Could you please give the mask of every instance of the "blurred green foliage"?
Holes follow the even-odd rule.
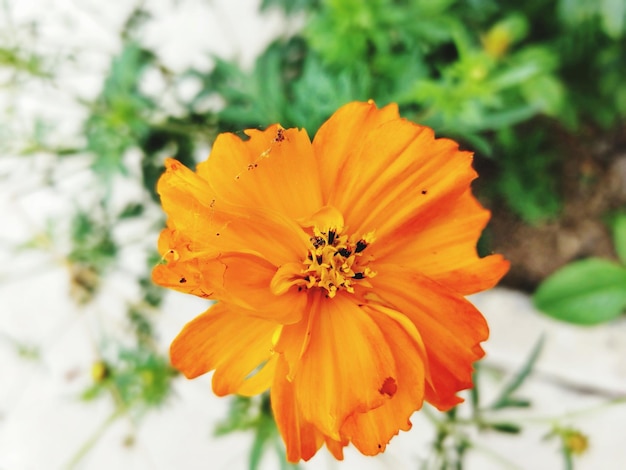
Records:
[[[281,470],[296,469],[300,466],[286,462],[285,450],[273,417],[269,395],[267,392],[255,398],[236,396],[232,399],[227,417],[216,426],[215,436],[222,436],[234,432],[253,432],[254,438],[250,451],[248,470],[256,470],[260,468],[261,462],[265,453],[273,449],[278,456]]]
[[[130,149],[141,149],[144,184],[154,197],[154,185],[161,171],[163,152],[191,165],[198,143],[210,142],[217,133],[265,126],[272,122],[306,128],[311,136],[335,109],[349,101],[373,99],[380,105],[398,102],[403,116],[434,128],[439,135],[451,136],[477,152],[478,158],[491,158],[497,171],[485,193],[494,200],[501,200],[525,221],[533,225],[557,216],[561,207],[558,167],[562,164],[551,129],[574,130],[583,123],[607,127],[615,126],[626,117],[626,61],[624,0],[527,2],[514,6],[491,0],[456,1],[348,0],[264,0],[262,9],[282,9],[285,14],[305,17],[304,29],[294,36],[275,40],[258,58],[252,70],[243,70],[237,63],[216,57],[211,71],[190,68],[174,78],[153,53],[141,46],[139,32],[148,15],[140,9],[131,15],[123,35],[125,46],[112,63],[109,75],[85,125],[88,152],[95,154],[94,167],[105,180],[124,170],[123,155]],[[142,92],[141,83],[147,71],[159,74],[174,88],[190,78],[202,84],[196,93],[178,103],[184,110],[175,117],[159,108],[158,98]],[[205,104],[217,99],[223,104],[218,110]]]
[[[501,388],[497,396],[489,404],[485,404],[480,391],[484,386],[485,376],[494,371],[479,363],[476,368],[473,379],[474,387],[467,403],[459,406],[445,413],[434,413],[430,407],[426,406],[423,411],[435,425],[436,431],[431,455],[421,468],[427,469],[454,470],[465,468],[465,457],[469,451],[486,451],[477,447],[474,438],[476,432],[520,435],[530,424],[512,413],[518,410],[531,408],[532,404],[531,400],[521,397],[519,393],[531,375],[540,356],[545,342],[543,335],[538,340],[521,366]],[[583,454],[587,448],[587,440],[583,434],[568,427],[561,427],[559,419],[548,419],[553,429],[546,435],[546,439],[557,437],[561,439],[560,451],[567,469],[573,466],[574,458]],[[493,468],[517,468],[518,462],[512,462],[504,455],[497,452],[484,452],[493,459]]]
[[[167,359],[144,348],[137,349],[120,349],[110,357],[94,364],[92,372],[95,383],[82,394],[83,399],[90,400],[95,398],[105,391],[111,392],[117,406],[127,410],[132,410],[136,412],[144,412],[152,407],[161,405],[169,395],[171,379],[178,373],[169,364]]]
[[[17,45],[0,47],[0,68],[12,71],[11,79],[1,85],[15,81],[20,74],[25,74],[40,78],[51,78],[52,74],[48,69],[50,66],[46,62],[45,58],[33,52],[25,51]]]
[[[306,24],[300,36],[277,40],[259,57],[252,72],[242,72],[235,63],[218,60],[215,69],[205,76],[199,96],[218,95],[226,104],[218,113],[220,130],[237,130],[279,122],[286,126],[305,127],[311,135],[334,110],[348,101],[373,98],[380,105],[397,101],[404,116],[434,128],[439,135],[453,136],[478,152],[478,158],[492,158],[498,173],[487,193],[494,199],[501,199],[527,223],[537,223],[557,216],[561,206],[558,178],[559,157],[550,128],[575,129],[584,122],[606,127],[615,126],[626,117],[624,72],[626,51],[623,0],[596,2],[578,1],[527,2],[514,6],[489,0],[462,2],[452,0],[420,1],[376,0],[367,3],[354,0],[301,1],[294,3],[275,0],[264,2],[264,7],[282,8],[289,14],[305,14]]]
[[[87,139],[87,150],[96,156],[93,169],[108,183],[115,173],[125,171],[122,161],[126,151],[143,139],[148,131],[148,118],[155,105],[152,100],[144,95],[139,88],[141,78],[152,58],[152,54],[131,40],[124,48],[119,56],[114,59],[100,95],[92,106],[91,113],[85,125],[85,135]]]

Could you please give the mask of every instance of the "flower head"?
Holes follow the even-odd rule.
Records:
[[[339,109],[321,128],[311,143],[306,131],[273,125],[264,131],[248,130],[245,141],[232,134],[220,134],[208,159],[192,171],[171,159],[157,186],[168,221],[158,243],[164,262],[153,269],[155,283],[216,301],[207,311],[187,324],[171,346],[172,364],[190,378],[215,370],[212,380],[214,393],[253,395],[271,389],[272,408],[291,462],[311,458],[324,443],[339,460],[349,442],[367,456],[381,452],[397,431],[410,429],[409,417],[426,401],[444,411],[463,401],[456,393],[471,386],[472,364],[484,355],[480,343],[488,338],[488,327],[482,316],[463,296],[493,287],[508,269],[508,263],[498,254],[479,259],[474,246],[490,215],[471,194],[470,183],[475,177],[471,153],[460,151],[454,141],[434,138],[432,130],[400,118],[395,104],[379,109],[372,103],[353,102]]]

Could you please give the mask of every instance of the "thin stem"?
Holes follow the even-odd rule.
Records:
[[[520,417],[516,418],[517,421],[532,423],[548,423],[576,418],[597,412],[613,406],[626,405],[626,396],[625,396],[585,408],[564,413],[564,414],[553,416]]]
[[[70,470],[76,467],[77,464],[87,455],[111,424],[124,413],[122,409],[117,409],[99,426],[89,439],[85,442],[68,463],[65,467],[66,470]]]
[[[471,447],[474,450],[481,452],[485,455],[489,457],[496,462],[497,462],[505,468],[512,470],[524,470],[515,464],[515,463],[504,457],[500,454],[487,447],[472,442]]]

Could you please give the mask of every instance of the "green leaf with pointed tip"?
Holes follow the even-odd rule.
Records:
[[[591,258],[566,265],[544,281],[535,292],[533,299],[536,307],[553,318],[580,325],[593,325],[609,321],[619,316],[626,307],[626,268],[612,262],[597,258]]]
[[[513,398],[509,397],[502,400],[499,404],[499,408],[526,408],[530,407],[531,403],[529,400],[522,398]]]
[[[488,408],[495,410],[510,407],[518,407],[523,406],[522,403],[526,403],[526,400],[512,397],[512,395],[525,381],[532,371],[536,363],[543,348],[545,338],[542,335],[533,348],[528,358],[522,367],[508,384],[504,388],[497,400]]]
[[[509,434],[519,434],[522,430],[521,426],[513,423],[505,422],[499,423],[489,423],[488,427],[496,431]]]
[[[617,255],[622,264],[626,266],[626,214],[619,214],[615,219],[613,223],[613,241]]]

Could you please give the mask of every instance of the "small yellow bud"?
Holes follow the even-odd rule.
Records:
[[[575,430],[567,430],[563,435],[563,444],[568,451],[572,454],[577,455],[581,455],[587,450],[589,445],[587,436],[579,431]]]
[[[91,372],[92,377],[95,382],[101,382],[108,377],[109,373],[109,369],[106,363],[102,361],[97,361],[92,365]]]
[[[512,39],[508,30],[500,26],[495,26],[486,34],[481,37],[484,49],[490,56],[497,59],[505,55],[511,45]]]

